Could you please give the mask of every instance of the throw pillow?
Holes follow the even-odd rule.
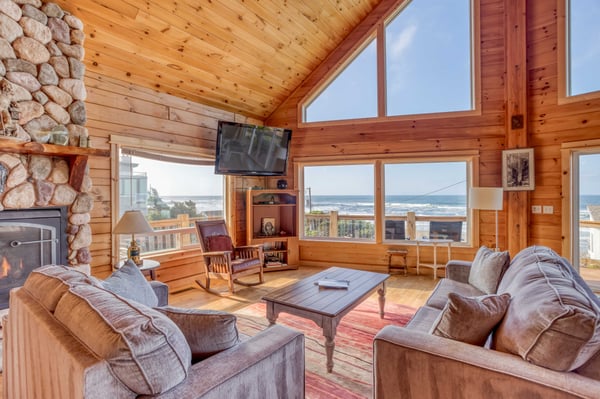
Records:
[[[102,282],[102,287],[112,292],[125,298],[133,300],[150,307],[155,307],[158,303],[158,299],[151,286],[136,264],[129,259],[124,265],[117,270],[110,276]]]
[[[236,316],[232,314],[225,312],[211,310],[187,309],[165,306],[167,307],[154,308],[169,317],[178,327],[182,332],[186,339],[192,353],[192,363],[197,362],[236,345],[240,342],[238,331],[236,325]]]
[[[226,235],[213,235],[206,238],[206,247],[208,252],[215,251],[233,251],[233,246],[232,241],[230,237]]]
[[[93,353],[99,358],[107,362],[115,377],[131,390],[140,395],[156,395],[171,389],[187,378],[189,368],[191,364],[191,353],[183,334],[171,320],[163,314],[134,301],[129,300],[101,288],[90,285],[76,285],[63,295],[56,307],[55,314],[56,319]]]
[[[477,297],[467,297],[454,293],[450,293],[446,305],[431,329],[430,333],[443,337],[475,345],[483,346],[491,332],[502,319],[508,307],[510,300],[510,294],[494,295],[488,295]]]
[[[493,294],[497,292],[498,285],[505,271],[508,267],[510,263],[510,257],[508,251],[500,252],[495,252],[482,245],[478,251],[471,266],[468,283],[487,294]]]

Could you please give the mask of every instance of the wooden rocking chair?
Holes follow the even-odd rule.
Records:
[[[195,223],[204,261],[205,283],[195,280],[201,287],[210,292],[221,294],[210,289],[210,278],[227,279],[230,293],[235,293],[235,283],[247,286],[253,286],[263,283],[263,266],[264,256],[262,246],[256,245],[235,247],[230,237],[224,220],[212,220],[208,221],[196,221]],[[260,280],[256,283],[245,283],[236,279],[253,274],[258,274]]]

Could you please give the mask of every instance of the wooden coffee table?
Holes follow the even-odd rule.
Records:
[[[385,292],[385,281],[389,278],[388,274],[377,273],[337,267],[333,267],[268,294],[262,298],[266,303],[266,315],[271,325],[275,323],[280,312],[285,312],[314,321],[323,330],[327,359],[327,371],[331,372],[333,368],[333,353],[335,346],[336,329],[343,316],[348,313],[376,290],[379,294],[380,318],[384,318]],[[348,280],[350,285],[347,289],[329,288],[321,288],[314,283],[324,278]]]

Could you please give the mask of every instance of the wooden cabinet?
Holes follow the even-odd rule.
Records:
[[[251,245],[262,244],[264,249],[265,257],[264,271],[291,269],[297,269],[299,257],[298,253],[297,192],[293,190],[262,190],[248,189],[246,199],[247,243]]]

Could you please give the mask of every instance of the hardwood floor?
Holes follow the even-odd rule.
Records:
[[[220,296],[209,293],[198,287],[172,293],[169,298],[169,305],[190,308],[212,309],[233,312],[261,300],[262,296],[269,292],[322,270],[322,268],[310,267],[302,267],[297,270],[293,270],[265,273],[265,281],[262,285],[251,287],[235,286],[239,290],[233,295],[229,295],[226,282],[217,281],[211,282],[211,288],[221,291],[226,295]],[[437,283],[430,274],[417,276],[413,274],[406,276],[401,273],[391,275],[387,282],[386,302],[393,302],[417,308],[424,304],[430,293]],[[3,392],[3,384],[2,375],[0,372],[0,398]],[[378,295],[375,291],[374,296]]]
[[[209,293],[198,287],[171,294],[169,300],[169,305],[190,308],[195,308],[221,310],[230,312],[234,312],[248,305],[259,301],[267,293],[318,272],[324,269],[313,267],[302,267],[297,270],[282,271],[265,273],[265,280],[264,284],[252,287],[236,286],[237,292],[232,295],[228,294],[226,281],[213,280],[210,288],[223,292],[224,296],[219,296]],[[431,274],[417,276],[412,273],[405,277],[402,273],[393,274],[387,281],[386,300],[392,302],[403,304],[416,308],[423,305],[437,281],[432,278]],[[246,282],[255,277],[248,277]],[[372,295],[377,296],[377,292]]]

